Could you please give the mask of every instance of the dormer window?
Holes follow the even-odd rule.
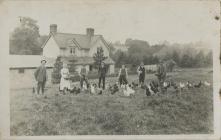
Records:
[[[75,47],[70,47],[70,54],[75,54]]]

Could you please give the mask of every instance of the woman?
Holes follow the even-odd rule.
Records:
[[[60,86],[60,90],[63,91],[64,94],[68,92],[69,89],[70,91],[71,87],[69,79],[69,71],[67,67],[67,63],[66,65],[64,62],[63,67],[61,70],[61,75]]]
[[[127,85],[128,83],[127,79],[128,77],[127,68],[126,70],[125,65],[122,65],[121,69],[119,71],[118,80],[119,78],[120,87],[123,83],[123,85]]]

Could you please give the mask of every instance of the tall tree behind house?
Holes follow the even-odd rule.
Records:
[[[38,55],[42,53],[42,51],[41,46],[46,39],[46,36],[41,37],[39,33],[39,26],[37,25],[37,21],[31,18],[27,17],[20,17],[20,25],[14,29],[10,36],[10,41],[9,43],[10,47],[9,52],[10,50],[10,54],[29,55]]]

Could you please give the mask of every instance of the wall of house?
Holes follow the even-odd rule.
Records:
[[[62,49],[60,50],[60,54],[63,56],[74,56],[81,57],[88,56],[89,52],[88,50],[80,49],[76,47],[75,50],[75,54],[71,54],[70,52],[70,48]]]
[[[109,50],[106,46],[101,39],[99,40],[93,45],[88,54],[88,56],[92,56],[91,57],[97,52],[97,48],[100,47],[102,47],[104,51],[104,56],[108,56],[109,58]]]
[[[109,67],[109,73],[111,74],[115,73],[115,68],[114,64],[111,64]]]
[[[76,65],[76,70],[79,74],[81,70],[81,69],[83,66],[84,65]],[[88,73],[89,71],[89,65],[85,65],[85,67],[87,71]]]
[[[29,88],[33,88],[34,85],[35,87],[37,82],[36,82],[34,77],[34,73],[36,69],[32,68],[34,69],[24,69],[24,73],[19,73],[19,70],[17,69],[11,69],[10,72],[10,88],[13,89]],[[50,87],[51,85],[51,78],[52,68],[47,68],[48,80],[47,84],[46,82],[46,87]]]
[[[43,56],[51,58],[57,58],[58,55],[60,55],[60,49],[53,38],[54,37],[51,37],[46,44],[43,49]]]

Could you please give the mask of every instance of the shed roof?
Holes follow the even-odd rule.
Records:
[[[9,55],[9,61],[10,59],[9,67],[12,68],[35,68],[39,66],[40,66],[42,58],[43,59],[47,60],[46,67],[53,67],[55,62],[56,61],[52,58],[47,58],[41,55]]]

